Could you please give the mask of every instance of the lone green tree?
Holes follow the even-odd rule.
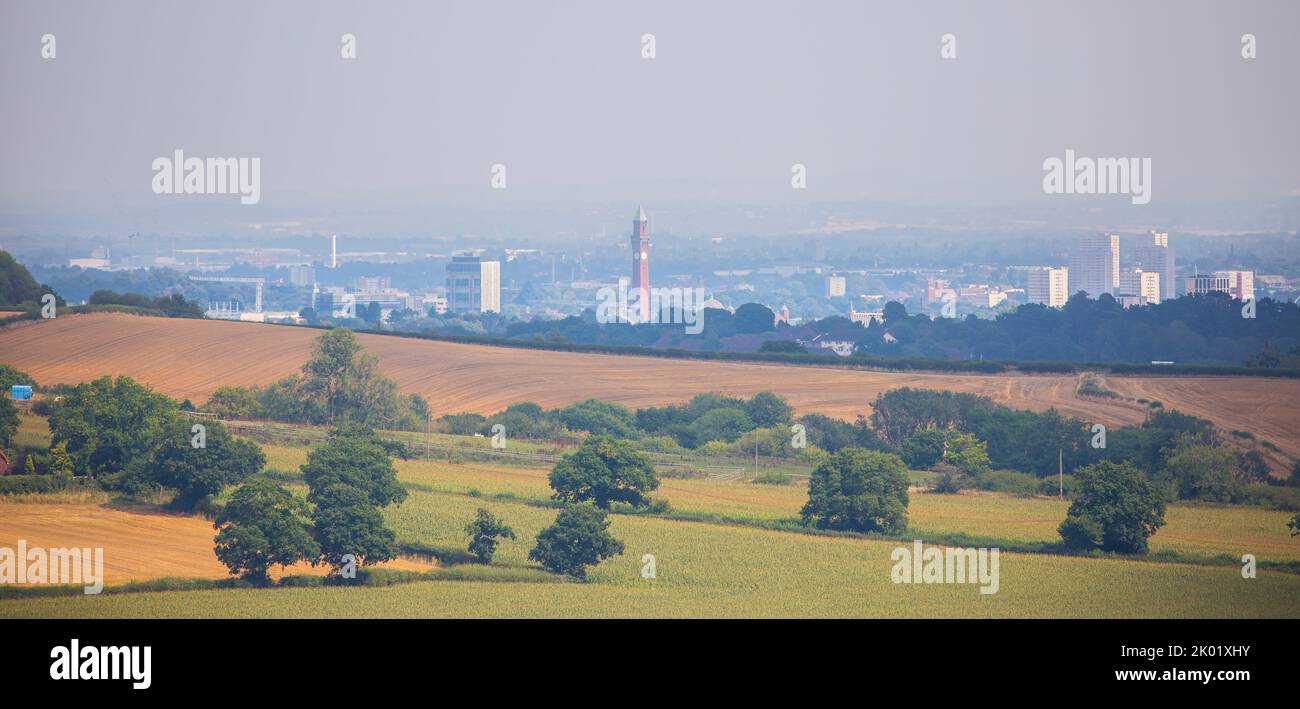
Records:
[[[302,366],[305,388],[322,400],[328,419],[331,423],[348,409],[346,398],[349,387],[349,379],[354,376],[362,346],[352,331],[345,328],[333,328],[315,339],[311,358]]]
[[[1131,464],[1102,461],[1076,470],[1076,494],[1065,519],[1058,530],[1067,547],[1075,549],[1097,549],[1131,554],[1146,553],[1149,539],[1164,523],[1165,504],[1160,489]]]
[[[386,527],[379,508],[401,503],[407,496],[407,491],[398,481],[387,445],[370,429],[362,425],[346,424],[335,428],[325,443],[312,451],[301,469],[308,486],[307,500],[315,506],[313,517],[315,533],[321,552],[318,562],[331,566],[334,574],[340,572],[350,557],[359,565],[382,562],[397,557],[396,533]]]
[[[529,559],[540,563],[553,573],[564,574],[576,579],[585,580],[588,566],[594,566],[607,557],[623,554],[624,544],[610,535],[608,531],[609,524],[606,511],[589,502],[569,506],[560,511],[554,523],[540,532],[537,538],[536,545],[529,553]]]
[[[834,454],[816,468],[810,478],[808,500],[801,512],[803,522],[822,529],[868,532],[899,533],[907,528],[908,487],[909,483],[907,467],[897,455],[850,447]]]
[[[68,454],[65,442],[61,442],[50,447],[49,458],[49,468],[51,474],[66,477],[72,477],[74,468],[71,456]]]
[[[309,489],[308,502],[317,503],[321,491],[337,483],[347,484],[362,491],[371,504],[381,507],[404,501],[408,492],[397,480],[395,468],[387,450],[373,438],[363,435],[331,436],[326,443],[312,450],[301,469]]]
[[[250,442],[233,438],[219,422],[212,420],[199,425],[186,420],[178,420],[172,424],[149,458],[146,475],[153,483],[178,491],[172,506],[182,510],[194,510],[204,499],[217,496],[227,486],[241,483],[260,470],[266,463],[265,455],[258,446]],[[197,439],[193,426],[202,426],[202,440]]]
[[[320,561],[333,568],[333,573],[338,573],[346,563],[345,557],[351,555],[358,565],[373,564],[393,559],[399,554],[395,533],[384,526],[382,514],[362,489],[343,483],[333,483],[318,491],[315,497],[316,511],[314,517],[315,536],[320,548]]]
[[[746,405],[745,412],[756,427],[761,428],[768,428],[782,424],[788,424],[791,420],[793,413],[793,408],[785,399],[769,391],[758,392]]]
[[[553,467],[549,477],[550,485],[554,491],[553,498],[568,503],[591,501],[600,508],[607,509],[612,502],[623,502],[636,506],[648,504],[647,492],[658,489],[659,483],[649,458],[626,442],[606,435],[590,436],[576,452],[565,456]]]
[[[465,528],[465,532],[469,539],[468,550],[476,556],[480,563],[489,564],[494,554],[500,538],[512,539],[516,538],[514,530],[505,524],[488,510],[484,508],[478,508],[476,516]]]
[[[310,534],[305,504],[284,488],[269,479],[255,479],[238,488],[216,518],[214,526],[220,530],[214,539],[216,556],[233,574],[258,583],[269,582],[268,570],[273,565],[288,566],[303,560],[315,560],[320,554],[320,549]]]

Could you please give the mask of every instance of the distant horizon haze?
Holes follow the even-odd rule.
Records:
[[[718,212],[746,205],[777,211],[840,203],[999,210],[1006,215],[1105,212],[1104,223],[1166,223],[1203,204],[1235,205],[1242,215],[1224,225],[1202,218],[1199,227],[1295,229],[1300,220],[1300,136],[1293,126],[1300,109],[1295,83],[1300,52],[1300,4],[1278,0],[1251,2],[1038,3],[668,2],[642,6],[594,2],[493,4],[302,2],[178,5],[141,2],[0,3],[0,86],[7,109],[0,118],[0,236],[105,229],[247,231],[262,223],[317,220],[328,230],[515,229],[538,211],[602,211],[619,204],[678,205],[676,218],[692,207]],[[257,205],[232,205],[228,195],[153,194],[151,163],[178,150],[195,157],[259,158],[263,195]],[[1043,161],[1069,151],[1088,156],[1150,159],[1153,168],[1151,204],[1135,205],[1116,195],[1044,195]],[[707,231],[724,222],[717,214],[696,223],[678,218],[678,228]],[[1257,36],[1257,58],[1241,58],[1241,35]],[[941,36],[955,36],[956,58],[940,58]],[[791,188],[793,165],[806,167],[807,189]],[[492,189],[493,165],[506,166],[507,188]],[[340,39],[355,35],[357,58],[341,57]],[[57,57],[42,58],[42,36],[56,37]],[[642,58],[645,34],[654,34],[655,58]]]

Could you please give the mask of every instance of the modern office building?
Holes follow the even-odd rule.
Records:
[[[289,282],[293,285],[303,287],[316,283],[315,270],[311,264],[295,264],[288,267]]]
[[[1051,307],[1063,307],[1070,297],[1069,278],[1069,268],[1042,268],[1029,271],[1026,292],[1027,302],[1042,304]]]
[[[1135,250],[1135,258],[1138,264],[1144,272],[1157,272],[1160,278],[1162,300],[1176,298],[1175,256],[1173,250],[1169,245],[1168,232],[1159,232],[1151,230],[1148,239],[1138,245]]]
[[[949,281],[931,276],[927,278],[927,283],[925,295],[925,303],[928,305],[937,304],[941,304],[947,300],[955,301],[957,294],[956,290],[950,287]]]
[[[353,279],[353,284],[356,290],[363,293],[381,293],[386,292],[392,289],[390,276],[374,276],[372,277],[362,276]]]
[[[846,278],[843,276],[837,276],[833,275],[826,278],[826,297],[843,297],[846,293]]]
[[[452,313],[471,312],[500,312],[500,262],[476,256],[453,256],[452,261],[446,269],[447,310]]]
[[[1157,304],[1161,302],[1162,286],[1161,274],[1138,268],[1122,272],[1117,295],[1134,297],[1133,304],[1141,305],[1150,304]]]
[[[1230,291],[1230,285],[1228,276],[1215,274],[1196,274],[1185,279],[1185,293],[1189,295],[1196,294],[1203,294],[1216,291],[1226,293]]]
[[[1234,298],[1245,301],[1254,299],[1254,271],[1225,270],[1227,271],[1216,271],[1214,275],[1218,277],[1223,277],[1227,279],[1227,292]]]
[[[981,308],[994,308],[1006,299],[1006,295],[998,288],[985,284],[972,284],[957,288],[957,299],[961,302]]]
[[[1105,293],[1114,294],[1118,286],[1119,276],[1119,236],[1114,234],[1080,236],[1076,241],[1075,247],[1071,254],[1069,268],[1070,289],[1074,292],[1085,291],[1089,297],[1096,298]]]

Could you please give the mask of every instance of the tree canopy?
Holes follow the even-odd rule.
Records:
[[[467,524],[464,531],[469,539],[468,550],[477,557],[480,563],[490,563],[501,538],[512,539],[516,538],[514,530],[485,508],[478,508],[474,519]]]
[[[265,464],[266,458],[260,448],[251,442],[233,438],[219,422],[210,420],[197,425],[187,419],[173,421],[165,430],[165,434],[151,453],[146,469],[147,480],[178,491],[173,504],[180,509],[192,510],[204,499],[218,495],[226,486],[240,483],[259,471]],[[203,426],[203,446],[194,447],[193,425]]]
[[[127,468],[147,456],[174,423],[178,414],[176,405],[172,400],[125,376],[114,378],[106,376],[94,381],[77,385],[51,413],[49,421],[53,444],[65,443],[77,474],[95,477],[106,476],[110,485],[127,472]]]
[[[363,493],[370,504],[381,507],[404,501],[408,492],[397,480],[396,471],[387,451],[375,438],[364,435],[344,435],[332,437],[309,453],[307,461],[301,469],[309,489],[308,502],[317,503],[320,493],[333,484],[342,483],[354,487]]]
[[[637,506],[648,504],[647,492],[657,489],[659,485],[653,466],[646,455],[634,449],[628,442],[604,435],[590,436],[576,452],[565,456],[555,464],[549,476],[554,498],[569,503],[592,501],[596,506],[607,509],[612,502],[622,502]]]
[[[273,565],[288,566],[304,560],[313,560],[320,555],[320,548],[311,536],[304,503],[278,484],[268,479],[260,478],[246,483],[236,490],[219,514],[214,525],[219,531],[214,540],[216,556],[232,573],[257,582],[267,582],[269,568]]]
[[[609,524],[605,511],[588,502],[567,506],[559,512],[554,523],[539,533],[534,547],[529,554],[529,559],[538,562],[554,573],[564,574],[580,580],[586,580],[587,566],[594,566],[607,557],[623,554],[624,544],[610,535],[608,531]]]
[[[1099,548],[1103,550],[1134,554],[1147,552],[1149,538],[1164,524],[1165,503],[1159,489],[1131,464],[1103,461],[1086,467],[1076,472],[1077,479],[1075,497],[1059,530],[1067,546],[1079,549]]]
[[[869,532],[898,533],[907,529],[908,486],[909,482],[907,466],[894,454],[849,448],[833,454],[813,471],[810,477],[808,500],[801,512],[803,522],[824,529]]]

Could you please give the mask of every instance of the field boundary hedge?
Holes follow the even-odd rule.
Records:
[[[996,374],[1017,371],[1028,374],[1074,374],[1088,371],[1124,375],[1146,375],[1150,374],[1271,377],[1276,378],[1300,378],[1300,369],[1251,368],[1237,365],[1195,364],[1156,365],[1135,363],[1082,363],[1051,361],[964,360],[855,354],[849,357],[843,357],[811,354],[711,351],[658,348],[630,345],[600,345],[546,342],[479,336],[455,336],[358,328],[357,333],[441,342],[547,351],[652,357],[706,361],[740,362],[841,368],[874,371],[908,371],[948,373]],[[329,330],[333,326],[285,323],[257,323],[277,326]]]
[[[1027,374],[1075,374],[1083,372],[1097,372],[1118,375],[1237,376],[1300,379],[1300,368],[1262,368],[1217,364],[1186,364],[1156,365],[1140,363],[1083,363],[1052,361],[970,360],[854,354],[849,357],[812,354],[666,349],[632,345],[607,345],[543,342],[484,336],[457,336],[357,328],[356,333],[440,342],[559,352],[654,357],[658,358],[840,368],[868,371],[890,371],[989,374],[1016,372]],[[150,317],[170,317],[161,311],[129,306],[105,305],[79,305],[63,308],[60,312],[74,315],[113,312]],[[334,326],[287,323],[264,323],[232,320],[228,322],[321,330],[329,330]],[[0,330],[15,323],[41,319],[38,311],[33,311],[0,321]]]
[[[75,477],[45,474],[30,475],[24,474],[0,476],[0,496],[11,495],[34,494],[59,492],[76,488],[98,489],[98,484],[93,480],[82,477]]]

